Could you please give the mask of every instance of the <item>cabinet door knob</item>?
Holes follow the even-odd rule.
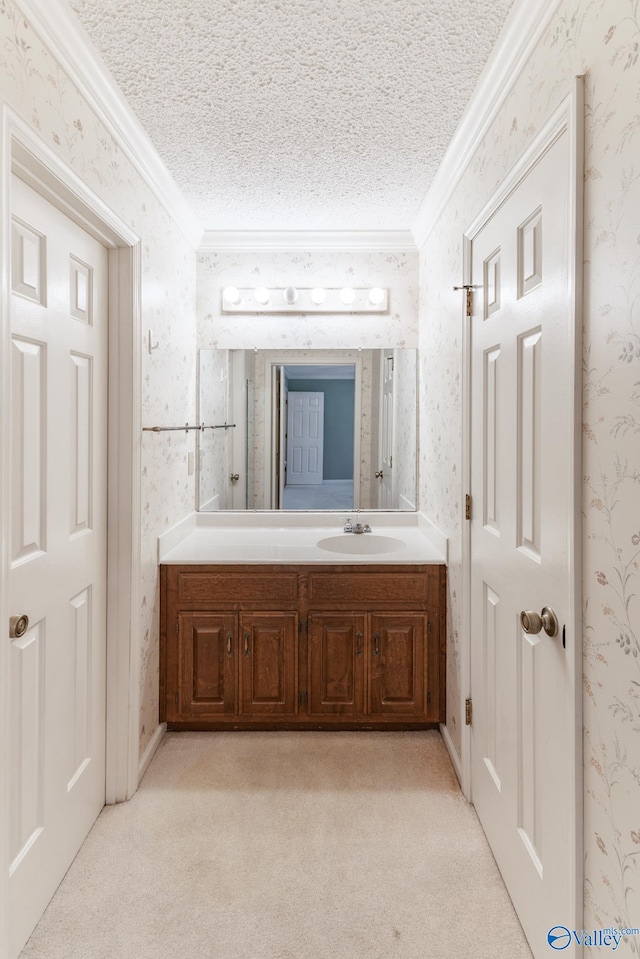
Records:
[[[380,639],[380,634],[378,631],[374,631],[373,636],[374,640],[374,644],[373,655],[378,657],[380,654],[380,649],[379,645]]]
[[[355,649],[356,656],[362,656],[362,641],[363,635],[361,631],[357,631],[355,634],[356,642],[356,651]]]
[[[244,632],[244,656],[247,657],[250,655],[250,650],[249,646],[250,636],[249,632]]]
[[[230,631],[227,635],[227,655],[230,656],[232,655],[232,645],[233,635]]]

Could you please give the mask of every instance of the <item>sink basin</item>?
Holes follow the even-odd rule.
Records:
[[[407,547],[402,540],[389,536],[368,533],[366,534],[346,534],[324,538],[317,542],[318,547],[329,552],[356,555],[365,555],[396,552]]]

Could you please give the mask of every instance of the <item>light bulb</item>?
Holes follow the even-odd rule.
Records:
[[[283,291],[283,297],[285,302],[289,305],[293,305],[297,301],[298,297],[298,290],[292,286],[288,286]]]
[[[377,287],[373,287],[369,292],[369,300],[372,305],[380,305],[384,301],[385,293],[384,289]]]
[[[269,290],[264,287],[257,287],[254,292],[254,297],[258,304],[264,306],[268,304],[269,300]]]
[[[317,287],[312,289],[310,294],[312,302],[316,305],[320,305],[325,302],[327,295],[327,291],[323,288]]]
[[[239,304],[241,298],[239,289],[233,286],[229,286],[224,288],[223,292],[223,296],[224,300],[230,304],[235,305]]]
[[[355,291],[351,288],[343,288],[340,292],[339,296],[341,301],[344,305],[348,305],[352,304],[355,298]]]

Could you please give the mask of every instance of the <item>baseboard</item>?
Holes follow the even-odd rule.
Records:
[[[460,784],[462,787],[462,770],[461,761],[453,742],[447,726],[441,723],[440,728],[441,734],[448,752],[457,777]]]
[[[138,782],[140,783],[148,767],[166,732],[166,723],[160,723],[156,729],[139,762],[138,777]]]

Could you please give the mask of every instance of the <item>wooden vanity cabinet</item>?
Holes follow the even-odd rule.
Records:
[[[161,566],[161,718],[172,728],[424,728],[444,721],[444,608],[445,566],[186,566]]]

